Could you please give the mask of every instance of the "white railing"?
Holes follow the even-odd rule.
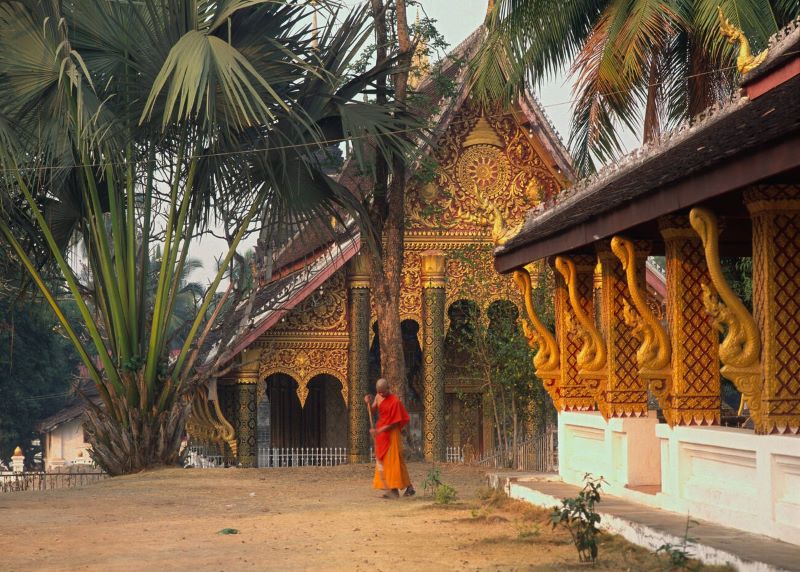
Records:
[[[286,467],[309,466],[334,466],[348,463],[348,448],[272,448],[265,450],[259,451],[259,467]]]
[[[200,445],[190,444],[187,448],[184,464],[185,467],[202,468],[221,468],[225,467],[225,461],[223,455],[216,453],[212,453],[210,448]]]
[[[447,446],[446,449],[445,458],[445,462],[450,463],[464,463],[464,448],[455,446]]]
[[[516,448],[507,450],[497,449],[490,453],[483,456],[473,464],[488,468],[509,468],[520,471],[543,472],[558,472],[557,434],[556,430],[549,430],[543,434],[517,444]]]

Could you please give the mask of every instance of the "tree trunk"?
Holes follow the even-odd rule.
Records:
[[[392,159],[392,182],[388,181],[388,166],[384,158],[379,158],[376,167],[377,178],[373,204],[370,211],[372,222],[382,243],[374,247],[380,251],[371,253],[371,286],[375,302],[380,343],[381,373],[389,382],[393,392],[403,401],[407,398],[406,366],[404,358],[399,308],[404,250],[404,203],[406,176],[405,157],[397,156]],[[393,75],[395,98],[401,107],[405,105],[407,88],[408,72],[405,68],[410,62],[412,53],[407,24],[404,0],[396,0],[397,32],[400,54],[401,71]],[[388,58],[388,32],[385,7],[382,0],[371,0],[376,29],[376,57],[379,64]],[[386,85],[383,79],[377,86],[377,98],[381,104],[386,101]]]
[[[114,418],[105,410],[90,402],[84,423],[88,441],[91,445],[90,455],[97,465],[112,476],[128,474],[164,466],[178,466],[180,462],[180,445],[185,432],[185,427],[190,411],[187,399],[177,398],[169,410],[153,412],[155,408],[139,409],[128,404],[118,402],[114,404],[125,417],[124,422]],[[119,400],[112,396],[112,401]]]

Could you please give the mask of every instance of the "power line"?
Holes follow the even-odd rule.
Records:
[[[188,159],[194,159],[233,156],[265,152],[336,145],[351,141],[366,139],[373,139],[377,136],[373,134],[365,134],[342,138],[330,139],[324,139],[314,142],[232,151],[213,153],[203,153],[189,156]],[[0,173],[10,173],[24,171],[44,171],[83,167],[100,167],[109,165],[124,166],[129,164],[140,165],[145,165],[156,160],[143,159],[132,163],[127,161],[119,162],[83,163],[69,164],[54,166],[44,166],[24,168],[0,168]],[[683,76],[682,80],[728,71],[737,68],[733,65]],[[414,133],[421,133],[430,129],[425,127],[409,128],[385,131],[381,135],[394,135]],[[557,107],[574,103],[580,99],[575,98],[545,105],[540,103],[539,107],[546,108]],[[628,90],[616,90],[595,95],[599,97],[606,97],[626,93]],[[508,112],[500,112],[488,115],[489,119],[506,116]],[[667,83],[663,81],[647,84],[646,88],[655,87]],[[465,119],[460,121],[454,121],[450,124],[468,123],[472,119]],[[782,55],[793,55],[800,52],[786,52]]]

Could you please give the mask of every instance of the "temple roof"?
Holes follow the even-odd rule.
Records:
[[[741,92],[734,95],[727,104],[709,109],[677,129],[638,149],[560,194],[556,203],[545,210],[540,206],[530,210],[519,233],[496,251],[496,266],[499,271],[506,272],[534,260],[575,249],[675,211],[799,166],[798,138],[800,129],[800,74],[784,74],[757,96],[748,92],[749,86],[800,61],[797,50],[800,45],[800,20],[796,20],[790,27],[772,40],[769,59],[764,70],[758,68],[743,78]],[[701,182],[698,176],[711,172],[710,178]]]
[[[471,87],[468,81],[468,66],[463,64],[476,54],[486,34],[486,29],[482,24],[451,51],[441,64],[441,68],[437,72],[453,81],[458,87],[456,94],[433,101],[437,96],[437,81],[432,72],[421,78],[416,93],[420,96],[430,98],[424,107],[430,110],[438,110],[435,115],[423,111],[422,115],[434,125],[427,137],[417,137],[422,157],[429,152],[432,142],[437,141],[447,130],[456,114],[468,98]],[[551,166],[567,183],[575,179],[570,156],[557,131],[534,94],[527,91],[518,101],[520,120],[526,122],[535,138],[542,146],[552,162]],[[305,262],[311,262],[320,249],[334,241],[330,230],[320,225],[310,225],[294,234],[277,255],[275,265],[276,271]],[[352,160],[347,162],[338,181],[362,197],[369,189],[363,188],[364,180],[357,175],[358,168]],[[408,169],[409,180],[414,174],[416,169]]]

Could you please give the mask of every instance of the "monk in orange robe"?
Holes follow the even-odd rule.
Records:
[[[413,496],[415,491],[408,474],[407,468],[403,459],[401,430],[409,421],[409,415],[399,398],[390,392],[388,381],[382,378],[377,381],[376,388],[377,394],[373,400],[370,395],[365,396],[365,401],[370,408],[379,415],[375,428],[370,430],[375,440],[375,453],[377,465],[373,481],[373,488],[387,491],[382,495],[386,498],[399,498],[399,489],[405,489],[404,496]]]

